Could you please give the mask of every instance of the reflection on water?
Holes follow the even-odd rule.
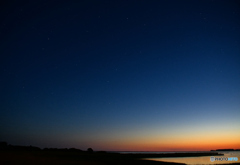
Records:
[[[210,159],[211,156],[192,157],[183,157],[167,158],[149,158],[148,160],[160,161],[171,162],[179,163],[192,164],[219,164],[236,163],[240,163],[240,151],[235,151],[233,152],[217,152],[225,155],[223,156],[215,156],[216,158],[225,157],[237,157],[238,159],[238,161],[217,161],[211,162]]]

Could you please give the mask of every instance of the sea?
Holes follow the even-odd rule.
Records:
[[[217,152],[220,154],[225,154],[220,156],[215,156],[212,158],[210,158],[214,156],[204,156],[188,157],[174,157],[168,158],[170,157],[163,158],[165,157],[159,158],[145,158],[143,159],[156,161],[171,162],[177,163],[194,164],[225,164],[240,163],[240,151],[211,151],[213,152]],[[195,151],[194,151],[192,152],[119,152],[122,153],[132,153],[153,154],[157,154],[176,153],[200,153]],[[204,151],[207,152],[211,152],[209,151]]]

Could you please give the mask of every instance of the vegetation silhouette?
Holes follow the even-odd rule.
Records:
[[[42,150],[38,147],[33,146],[29,145],[31,146],[27,146],[13,145],[7,144],[7,142],[0,142],[0,150],[16,151],[38,151]]]

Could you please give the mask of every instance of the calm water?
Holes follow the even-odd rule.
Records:
[[[238,161],[217,161],[211,162],[210,159],[211,156],[192,157],[184,157],[166,158],[147,158],[145,159],[157,161],[174,162],[178,163],[193,164],[219,164],[236,163],[240,163],[240,151],[225,151],[223,152],[217,152],[225,155],[223,156],[215,156],[216,158],[225,157],[237,157],[238,159]],[[169,152],[150,152],[153,153],[171,153]],[[147,153],[149,153],[148,151]]]

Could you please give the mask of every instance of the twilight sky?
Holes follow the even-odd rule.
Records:
[[[61,0],[23,1],[6,1],[0,3],[0,112],[0,141],[6,141],[11,144],[20,145],[32,145],[42,147],[73,147],[85,150],[91,146],[94,150],[127,151],[162,151],[203,150],[222,148],[240,148],[240,3],[236,0],[193,0],[169,0],[152,0],[148,1],[142,0],[97,0],[65,1]]]

